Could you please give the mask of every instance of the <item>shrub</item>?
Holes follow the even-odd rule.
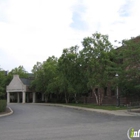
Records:
[[[7,106],[6,100],[0,100],[0,112],[4,112],[6,110],[6,106]]]

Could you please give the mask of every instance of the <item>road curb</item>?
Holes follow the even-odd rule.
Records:
[[[121,110],[113,111],[98,109],[87,108],[81,107],[71,106],[67,105],[55,104],[45,103],[47,104],[43,103],[34,103],[32,104],[37,104],[49,106],[55,106],[64,107],[80,110],[82,110],[94,112],[105,114],[117,116],[140,116],[140,114],[138,113],[134,113],[130,112],[132,113],[125,111],[127,110]]]
[[[9,108],[10,112],[8,113],[7,113],[0,115],[0,117],[3,117],[8,116],[12,114],[13,114],[13,110],[9,107],[6,108]]]

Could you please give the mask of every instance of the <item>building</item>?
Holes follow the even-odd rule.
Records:
[[[36,93],[31,91],[29,87],[29,84],[30,86],[32,80],[30,79],[20,78],[19,75],[14,75],[12,80],[8,86],[6,87],[7,97],[7,103],[11,103],[9,102],[13,101],[18,103],[23,102],[21,103],[31,102],[35,103],[36,99]]]

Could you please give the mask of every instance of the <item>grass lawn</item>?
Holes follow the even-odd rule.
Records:
[[[66,105],[80,107],[90,108],[97,109],[110,110],[124,110],[128,108],[123,106],[118,107],[111,105],[103,105],[101,106],[93,104],[78,104],[74,103],[70,103],[68,104],[64,104]]]

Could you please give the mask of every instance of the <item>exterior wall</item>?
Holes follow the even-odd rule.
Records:
[[[111,86],[108,86],[107,89],[106,96],[105,93],[104,89],[98,89],[98,93],[99,92],[104,96],[103,99],[102,104],[111,105],[116,105],[117,103],[116,90],[114,91],[111,90]],[[82,101],[84,103],[91,103],[96,104],[96,102],[95,95],[91,93],[90,92],[88,97],[83,97],[79,100]],[[120,103],[121,105],[125,105],[129,104],[129,103],[126,97],[122,97],[124,98],[120,98]]]
[[[24,80],[29,80],[27,79],[21,79],[20,80],[19,75],[14,75],[12,80],[8,86],[6,87],[7,97],[7,103],[14,102],[20,103],[20,102],[24,103],[35,102],[35,95],[36,93],[33,94],[29,89],[29,86],[25,84],[27,83],[25,82],[27,82],[28,85],[29,83],[30,82]]]

